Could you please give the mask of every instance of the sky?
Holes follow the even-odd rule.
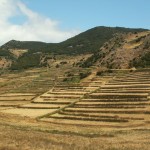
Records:
[[[41,41],[51,43],[59,42],[63,41],[80,33],[94,27],[98,26],[102,26],[117,27],[115,26],[134,28],[143,28],[150,29],[150,0],[0,0],[0,45],[1,45],[13,39],[22,41]]]

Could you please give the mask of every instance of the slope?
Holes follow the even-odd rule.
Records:
[[[140,67],[149,67],[150,65],[150,33],[149,31],[145,31],[145,32],[121,34],[120,33],[115,35],[114,37],[107,42],[94,54],[82,64],[80,64],[84,67],[88,67],[92,65],[101,66],[112,69],[116,68],[117,69],[123,68]]]

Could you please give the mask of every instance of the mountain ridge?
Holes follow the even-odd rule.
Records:
[[[140,29],[142,28],[137,29],[118,27],[110,27],[98,26],[100,27],[95,27],[79,34],[74,37],[71,38],[59,43],[49,43],[33,41],[20,41],[12,40],[6,43],[0,47],[0,57],[2,57],[12,62],[10,66],[10,62],[8,68],[15,68],[19,67],[21,69],[25,69],[29,67],[37,67],[41,66],[41,56],[43,60],[43,55],[53,55],[51,56],[60,55],[73,56],[77,56],[87,54],[93,54],[99,51],[100,47],[102,47],[104,43],[108,41],[113,38],[116,34],[120,34],[137,33],[141,32],[148,31],[147,29]],[[21,55],[17,53],[18,59],[15,55],[17,50],[21,52]],[[24,51],[27,50],[27,52],[23,53],[22,51]],[[14,66],[16,67],[11,67]]]

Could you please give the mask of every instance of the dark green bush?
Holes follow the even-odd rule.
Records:
[[[79,75],[81,80],[82,79],[88,77],[91,73],[92,72],[88,72],[84,73],[80,73]]]
[[[19,58],[17,59],[19,60],[15,60],[17,61],[13,63],[11,67],[12,70],[16,70],[25,69],[32,67],[39,67],[40,65],[40,55],[38,54],[26,54],[24,55]]]

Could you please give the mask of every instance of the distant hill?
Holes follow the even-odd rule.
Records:
[[[98,52],[101,46],[102,48],[103,44],[111,39],[117,34],[137,33],[142,32],[148,30],[142,29],[134,29],[118,27],[106,27],[102,26],[100,27],[96,27],[86,31],[78,35],[63,42],[59,43],[46,43],[42,42],[24,41],[18,41],[12,40],[8,42],[0,47],[0,57],[5,59],[9,61],[8,69],[9,68],[21,69],[31,67],[37,67],[41,66],[41,57],[48,54],[51,55],[68,55],[72,56],[73,55],[77,56],[81,54],[94,54]],[[21,53],[17,55],[20,57],[16,57],[17,49]],[[1,67],[6,66],[4,67],[8,66],[3,64]]]
[[[147,31],[144,29],[135,29],[116,27],[106,27],[100,26],[102,27],[96,27],[86,31],[78,35],[63,42],[59,43],[46,43],[42,42],[26,41],[18,41],[12,40],[0,47],[0,49],[6,50],[11,49],[29,49],[31,53],[32,52],[42,51],[43,52],[52,52],[56,54],[67,54],[71,55],[75,54],[92,53],[96,51],[107,41],[112,38],[115,33],[121,33],[138,32]]]

